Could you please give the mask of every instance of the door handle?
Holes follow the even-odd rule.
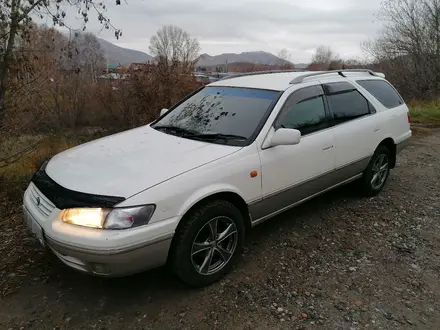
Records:
[[[377,128],[373,131],[375,132],[379,132],[380,130],[380,128]]]
[[[321,150],[325,151],[330,149],[333,148],[333,145],[325,147]]]

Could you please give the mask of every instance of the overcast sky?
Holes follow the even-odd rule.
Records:
[[[239,52],[262,50],[277,54],[283,48],[287,48],[291,55],[291,61],[296,63],[309,61],[316,47],[323,44],[331,47],[344,58],[351,58],[363,56],[360,50],[360,41],[376,36],[380,25],[373,15],[380,9],[380,0],[203,0],[122,0],[121,6],[114,6],[114,0],[107,0],[108,4],[107,15],[115,26],[123,31],[123,36],[117,41],[109,30],[100,32],[98,36],[123,47],[149,52],[149,39],[162,25],[174,24],[184,29],[199,40],[203,53],[214,55],[227,52]],[[91,18],[87,30],[91,32],[99,32],[99,24]]]

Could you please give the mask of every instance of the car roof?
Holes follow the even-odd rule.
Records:
[[[263,73],[252,75],[237,75],[237,77],[232,76],[228,76],[227,79],[222,79],[217,81],[210,84],[210,86],[245,87],[251,88],[266,89],[275,90],[280,91],[285,90],[290,86],[290,81],[299,76],[304,75],[304,72],[280,72],[278,73],[270,73],[272,74]]]
[[[384,75],[381,73],[376,73],[372,71],[364,69],[358,69],[354,70],[343,70],[321,71],[287,71],[283,72],[275,71],[256,72],[233,75],[233,74],[210,84],[207,86],[226,87],[240,87],[283,91],[291,87],[293,82],[297,83],[297,84],[302,82],[303,78],[308,82],[320,78],[335,78],[338,80],[343,80],[344,78],[361,77],[369,76],[371,78],[376,78],[383,79]]]

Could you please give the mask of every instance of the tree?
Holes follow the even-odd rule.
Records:
[[[364,41],[361,48],[377,65],[407,98],[437,97],[440,93],[440,0],[385,0],[377,17],[384,23],[378,39]]]
[[[91,33],[79,33],[71,40],[67,47],[69,55],[66,59],[66,67],[72,69],[79,69],[84,72],[90,78],[92,82],[96,82],[96,73],[105,68],[105,59],[104,54],[95,35]]]
[[[14,130],[25,122],[27,128],[37,128],[43,130],[56,130],[62,127],[77,127],[85,123],[91,118],[86,115],[88,109],[92,109],[94,114],[96,104],[90,102],[93,98],[91,91],[95,89],[96,74],[99,67],[98,59],[103,58],[101,50],[93,48],[96,38],[92,35],[80,33],[77,37],[70,39],[55,28],[50,28],[43,26],[35,26],[30,31],[29,42],[17,44],[14,51],[14,60],[10,67],[8,101],[8,112],[3,122],[9,133]],[[86,42],[89,38],[93,42]]]
[[[179,88],[179,82],[186,77],[192,77],[191,73],[197,60],[200,49],[199,43],[196,39],[191,37],[187,32],[176,26],[172,25],[168,25],[160,28],[150,41],[150,51],[156,58],[158,71],[159,69],[161,73],[161,83],[163,87],[163,92],[167,107],[171,106],[174,102],[172,95],[176,95]]]
[[[336,65],[340,60],[339,55],[334,53],[332,49],[330,47],[324,46],[320,46],[316,49],[315,53],[312,58],[311,63],[312,65],[321,67],[326,70],[330,68],[330,66],[336,66]]]
[[[359,59],[354,58],[350,59],[347,59],[343,61],[344,68],[353,69],[359,69],[368,67],[368,63],[362,61]]]
[[[291,55],[287,49],[285,48],[284,48],[280,50],[277,57],[282,60],[280,62],[280,67],[284,69],[293,69],[294,67],[292,63],[291,62]]]
[[[174,25],[167,25],[159,29],[156,35],[153,36],[150,41],[150,52],[161,61],[170,65],[175,65],[179,64],[183,69],[192,69],[198,57],[200,50],[199,42],[196,38],[192,38],[186,31]]]
[[[2,0],[0,3],[0,94],[0,125],[4,117],[6,110],[6,102],[5,98],[9,87],[9,72],[14,58],[17,45],[25,43],[29,41],[30,30],[32,29],[32,17],[39,16],[40,18],[49,17],[52,19],[54,25],[65,26],[66,12],[67,7],[74,7],[82,17],[82,26],[78,29],[85,29],[85,25],[89,19],[88,13],[91,10],[96,12],[100,23],[107,29],[114,29],[116,38],[122,35],[121,31],[113,27],[109,20],[105,15],[106,6],[103,2],[95,0],[77,0],[73,1],[69,0]],[[120,5],[121,0],[115,0],[115,5]]]
[[[290,61],[291,55],[286,48],[284,48],[280,50],[277,57],[284,61]]]

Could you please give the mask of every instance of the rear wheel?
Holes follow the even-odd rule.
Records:
[[[389,175],[391,163],[390,150],[385,146],[381,144],[376,150],[369,163],[369,164],[364,172],[363,176],[360,180],[360,185],[362,193],[367,196],[374,196],[378,194],[383,188]]]
[[[187,215],[176,233],[175,240],[171,253],[171,266],[175,274],[185,283],[190,286],[199,287],[208,285],[218,280],[230,271],[234,263],[239,255],[244,241],[245,229],[243,217],[241,213],[234,205],[227,201],[217,200],[205,204],[198,207]]]

